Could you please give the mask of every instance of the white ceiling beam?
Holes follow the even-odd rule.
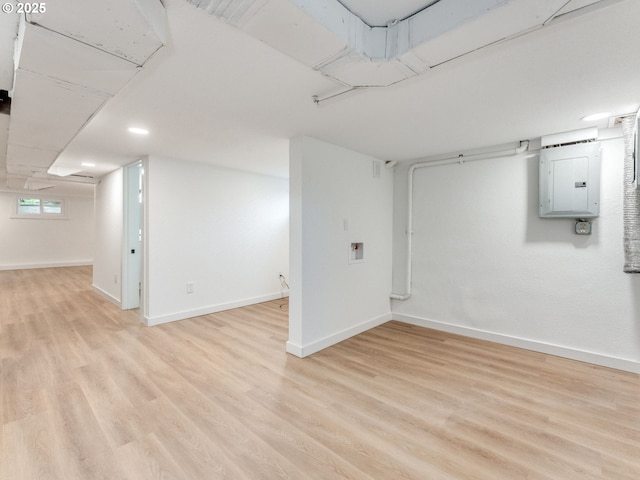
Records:
[[[166,41],[167,30],[165,9],[159,0],[119,0],[98,5],[82,0],[64,0],[57,3],[55,8],[21,17],[14,57],[15,69],[6,163],[7,173],[29,176],[53,166],[58,156],[99,110],[132,79],[144,64]]]
[[[16,13],[2,13],[0,16],[0,89],[10,91],[13,87],[14,64],[13,60],[14,50],[14,46],[18,31],[19,15]]]

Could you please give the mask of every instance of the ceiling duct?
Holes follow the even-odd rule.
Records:
[[[6,165],[7,175],[14,177],[28,177],[36,173],[44,175],[69,143],[101,108],[134,76],[151,56],[164,45],[166,34],[166,21],[164,8],[159,0],[119,0],[100,5],[82,0],[58,0],[55,6],[42,13],[34,13],[21,17],[15,49],[15,72],[13,84],[11,120],[9,126]]]
[[[402,20],[390,19],[385,26],[369,26],[337,0],[186,0],[222,21],[233,25],[337,82],[346,91],[356,88],[371,87],[386,87],[425,73],[430,69],[485,47],[520,35],[547,25],[557,17],[582,10],[586,13],[596,6],[606,6],[621,0],[478,0],[453,0],[425,1],[426,7]]]
[[[27,179],[24,184],[23,189],[31,191],[42,191],[50,189],[56,186],[52,183],[47,183],[35,181],[31,179]]]

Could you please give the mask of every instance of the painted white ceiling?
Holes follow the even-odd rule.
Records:
[[[0,89],[9,91],[13,86],[13,59],[14,43],[16,35],[16,31],[18,22],[18,13],[4,13],[0,15]]]
[[[311,98],[335,91],[336,83],[318,71],[181,0],[165,0],[169,34],[166,46],[149,60],[143,69],[97,113],[60,156],[56,165],[78,166],[81,161],[94,161],[97,166],[89,170],[98,176],[147,154],[179,158],[284,177],[288,174],[288,139],[296,135],[308,135],[387,160],[409,160],[427,156],[513,142],[588,126],[579,119],[589,113],[605,110],[621,114],[637,111],[640,101],[640,59],[635,50],[640,41],[640,2],[634,0],[598,2],[603,8],[559,22],[447,62],[394,86],[364,90],[318,107]],[[145,137],[135,137],[125,131],[130,124],[148,127],[152,133]],[[276,31],[288,23],[287,17],[270,27]]]
[[[397,0],[384,2],[382,1],[360,0],[339,0],[346,8],[359,17],[369,26],[385,26],[389,22],[396,20],[402,20],[435,3],[440,0]]]

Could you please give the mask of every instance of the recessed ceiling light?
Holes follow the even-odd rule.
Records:
[[[596,113],[588,115],[582,118],[581,120],[587,122],[600,120],[602,119],[609,118],[611,114],[610,112],[598,112],[600,113]]]
[[[139,127],[129,127],[128,130],[131,134],[132,133],[140,135],[146,135],[150,132],[147,129]]]
[[[96,165],[95,163],[91,162],[82,162],[81,165],[87,167],[95,167]]]

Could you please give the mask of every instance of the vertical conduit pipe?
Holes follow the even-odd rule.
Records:
[[[625,149],[624,168],[623,215],[624,232],[623,235],[625,262],[622,270],[626,273],[640,273],[640,193],[634,184],[634,177],[640,173],[635,171],[634,146],[635,134],[636,116],[626,116],[622,122]],[[640,156],[640,151],[635,153]]]
[[[412,277],[412,246],[413,224],[413,183],[414,173],[416,169],[457,163],[461,164],[470,161],[499,158],[509,156],[514,156],[525,152],[529,146],[529,140],[521,141],[519,147],[505,150],[475,154],[465,156],[461,155],[440,160],[423,162],[412,164],[409,169],[407,180],[407,198],[408,202],[407,211],[407,226],[406,233],[407,237],[406,246],[407,253],[406,260],[406,293],[390,293],[391,299],[404,301],[410,298],[412,289],[411,287]]]

